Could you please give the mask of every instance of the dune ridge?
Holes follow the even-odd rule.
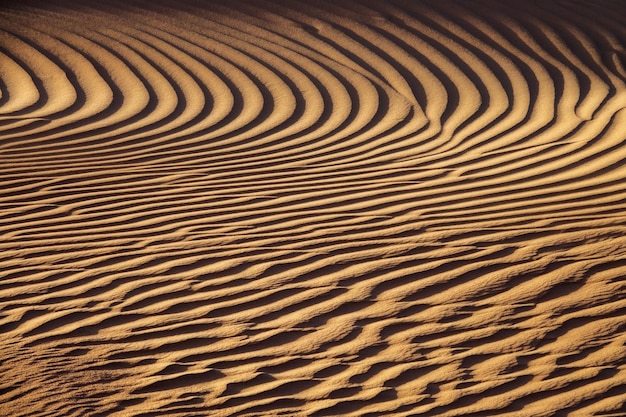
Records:
[[[250,0],[195,2],[89,0],[2,3],[0,15],[0,416],[247,416],[270,415],[311,416],[607,416],[623,414],[626,401],[626,131],[626,7],[619,1],[500,2],[496,0],[355,2]]]

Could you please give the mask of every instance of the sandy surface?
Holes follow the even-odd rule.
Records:
[[[50,2],[5,2],[0,7],[0,416],[623,416],[626,411],[626,3],[619,1],[502,2],[498,1],[287,1],[159,2],[70,0]]]

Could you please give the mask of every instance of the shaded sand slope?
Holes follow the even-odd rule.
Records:
[[[7,416],[391,416],[554,416],[621,415],[626,399],[626,16],[626,6],[620,1],[501,2],[497,1],[358,2],[270,1],[179,2],[175,8],[163,2],[69,0],[65,2],[3,3],[0,13],[0,415]]]

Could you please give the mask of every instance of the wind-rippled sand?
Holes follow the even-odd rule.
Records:
[[[620,1],[284,1],[162,2],[69,0],[52,2],[4,2],[0,13],[0,416],[622,416],[626,410],[626,4]]]

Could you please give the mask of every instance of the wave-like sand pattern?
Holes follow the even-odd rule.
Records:
[[[623,416],[626,393],[626,9],[621,1],[427,1],[396,0],[389,2],[269,1],[176,2],[70,0],[0,7],[0,264],[0,414],[8,416],[248,416],[271,415],[310,416]]]

